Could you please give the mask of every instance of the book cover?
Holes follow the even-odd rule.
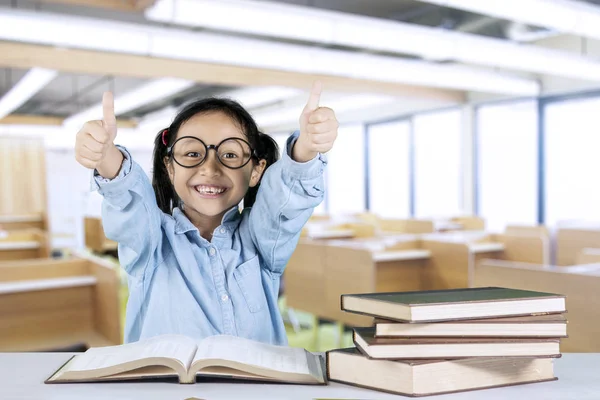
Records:
[[[480,288],[471,288],[440,290],[426,291],[400,292],[375,293],[353,294],[342,294],[342,301],[344,297],[354,297],[412,306],[444,304],[453,303],[476,302],[504,301],[509,300],[519,300],[539,298],[549,298],[566,297],[563,295],[543,292],[497,287],[484,287]]]

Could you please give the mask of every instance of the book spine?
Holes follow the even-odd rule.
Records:
[[[179,376],[179,383],[182,384],[195,384],[196,382],[196,374],[192,374],[192,376],[184,375],[186,376]]]

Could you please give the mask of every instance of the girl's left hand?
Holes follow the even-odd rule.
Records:
[[[308,101],[299,119],[300,127],[300,135],[294,146],[292,155],[294,160],[298,162],[306,162],[312,160],[319,153],[326,153],[332,148],[337,135],[339,124],[333,110],[327,107],[319,107],[319,103],[322,89],[322,84],[318,81],[313,84]]]

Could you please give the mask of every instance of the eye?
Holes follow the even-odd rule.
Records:
[[[227,159],[237,158],[238,157],[237,154],[229,152],[230,153],[225,153],[220,157]]]
[[[186,157],[197,158],[201,157],[201,154],[198,152],[189,152],[185,154]]]

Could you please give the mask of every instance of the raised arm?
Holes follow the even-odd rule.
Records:
[[[117,132],[113,95],[106,92],[103,97],[103,120],[87,122],[77,134],[75,149],[75,157],[80,164],[95,171],[92,180],[92,188],[97,189],[104,199],[102,205],[102,219],[106,237],[119,243],[119,257],[122,265],[127,272],[133,275],[142,273],[154,256],[160,238],[161,212],[157,206],[153,190],[148,178],[139,165],[134,162],[127,151],[114,145]]]
[[[338,122],[332,109],[319,106],[321,86],[318,81],[313,87],[307,104],[300,117],[300,132],[289,137],[281,159],[267,169],[262,179],[256,200],[250,212],[248,228],[251,236],[263,260],[264,267],[275,273],[282,273],[297,244],[302,229],[314,210],[323,201],[325,189],[323,175],[327,162],[325,153],[331,149],[337,136]]]

